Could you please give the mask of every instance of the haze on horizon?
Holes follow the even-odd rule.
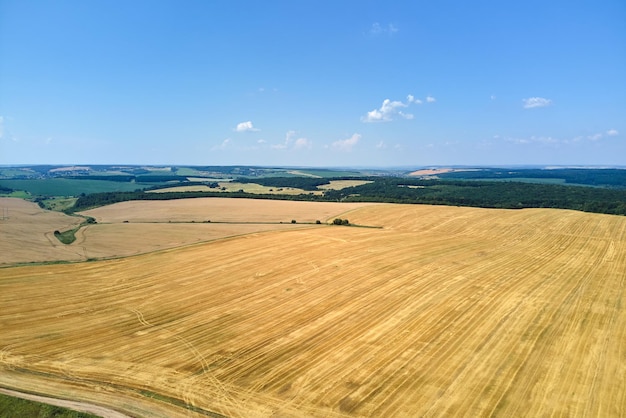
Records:
[[[0,0],[0,164],[133,164],[339,166],[512,165],[626,165],[626,3],[620,0],[588,1],[463,2],[365,1],[182,1],[40,1]]]

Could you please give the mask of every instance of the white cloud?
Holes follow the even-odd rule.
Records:
[[[13,142],[20,142],[20,139],[11,133],[10,129],[7,129],[7,122],[12,122],[13,118],[9,116],[9,117],[0,116],[0,140],[9,140]]]
[[[407,97],[407,101],[410,105],[410,103],[422,104],[422,101],[420,99],[416,99],[414,96],[409,94]]]
[[[520,145],[538,145],[558,147],[563,146],[572,146],[586,142],[596,142],[600,141],[607,136],[614,136],[618,134],[616,130],[612,129],[604,133],[597,133],[590,135],[580,135],[568,138],[548,136],[534,135],[527,137],[511,137],[495,135],[491,138],[496,141],[502,141]]]
[[[523,103],[523,107],[526,109],[540,107],[544,107],[548,106],[552,104],[552,100],[540,97],[532,97],[530,98],[522,99]]]
[[[598,141],[604,137],[605,135],[608,136],[615,136],[620,135],[618,131],[614,129],[610,129],[604,133],[596,133],[592,135],[587,136],[587,139],[593,141]]]
[[[332,148],[342,151],[347,151],[347,152],[351,151],[353,147],[357,145],[362,135],[355,133],[349,138],[343,140],[339,140],[332,143]]]
[[[228,138],[224,140],[223,140],[221,144],[212,147],[211,150],[222,150],[226,149],[229,145],[232,139]]]
[[[257,131],[259,131],[259,129],[254,128],[254,127],[251,121],[246,121],[244,122],[239,123],[235,129],[236,132]]]
[[[361,117],[361,121],[366,123],[377,122],[388,122],[393,120],[397,116],[409,120],[414,118],[413,114],[403,112],[402,109],[408,107],[412,104],[423,104],[422,100],[416,99],[413,95],[409,94],[406,99],[406,102],[398,101],[391,101],[389,98],[384,100],[380,108],[369,111],[366,115]],[[435,102],[436,100],[433,96],[428,96],[425,100],[429,103]]]
[[[535,135],[526,138],[504,137],[499,137],[496,139],[501,139],[508,142],[520,145],[531,144],[554,144],[565,143],[569,141],[562,140],[549,136],[533,136]]]
[[[285,135],[284,148],[286,148],[290,146],[293,142],[296,135],[296,131],[294,130],[289,130]]]
[[[369,34],[373,36],[388,35],[392,35],[398,32],[398,28],[391,24],[384,26],[377,22],[374,22],[369,30]]]
[[[312,149],[312,142],[306,138],[302,137],[298,138],[295,138],[297,131],[291,130],[286,133],[284,143],[275,144],[271,145],[271,148],[281,150],[290,148],[295,150],[304,149]]]
[[[402,116],[406,118],[407,114],[404,113],[399,109],[408,107],[408,105],[400,101],[392,101],[386,98],[379,109],[375,109],[371,111],[367,112],[366,116],[361,118],[363,122],[385,122],[393,120],[394,115],[398,115]]]
[[[549,136],[532,136],[524,138],[506,137],[493,137],[497,140],[504,140],[504,141],[520,145],[531,144],[552,145],[556,146],[565,145],[573,145],[585,140],[595,142],[601,140],[605,135],[598,133],[593,135],[583,136],[578,136],[570,138],[560,138]]]
[[[392,119],[388,116],[385,120],[385,115],[380,111],[376,109],[373,110],[369,112],[368,111],[366,116],[361,118],[363,122],[370,122],[383,121],[387,120],[388,121]],[[384,107],[385,103],[383,103]]]
[[[311,141],[305,138],[299,138],[294,141],[293,149],[309,149],[313,146],[312,145]]]

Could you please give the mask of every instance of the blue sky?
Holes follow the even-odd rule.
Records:
[[[0,164],[144,164],[416,167],[438,165],[626,165],[626,1],[586,1],[304,1],[146,1],[0,0]]]

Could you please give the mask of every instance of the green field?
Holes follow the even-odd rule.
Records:
[[[64,211],[70,209],[75,203],[77,199],[76,197],[52,197],[41,201],[44,208],[49,210],[58,211]]]
[[[24,191],[29,193],[34,196],[77,196],[83,194],[87,194],[104,192],[127,191],[133,191],[155,186],[155,183],[147,184],[101,180],[51,178],[49,179],[26,179],[0,180],[0,186],[12,189],[18,191]]]
[[[15,178],[31,176],[36,174],[35,172],[30,169],[26,168],[0,168],[0,176],[2,177],[11,178]]]
[[[23,399],[7,396],[0,393],[0,418],[28,417],[49,418],[95,418],[98,416],[92,414],[74,411],[61,407]]]
[[[11,197],[25,199],[29,199],[31,196],[28,192],[19,190],[20,191],[15,191],[8,193],[0,193],[0,197]]]
[[[562,178],[542,178],[520,177],[513,177],[509,178],[497,179],[487,178],[483,178],[471,179],[477,181],[493,181],[514,182],[518,182],[540,184],[553,184],[566,185],[566,180]],[[571,185],[579,185],[577,184],[568,184]],[[578,186],[584,186],[583,184]]]

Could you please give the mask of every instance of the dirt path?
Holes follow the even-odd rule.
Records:
[[[10,396],[57,406],[81,412],[91,413],[106,418],[130,418],[130,417],[114,410],[104,407],[92,404],[82,402],[59,399],[24,393],[16,391],[0,388],[0,393]]]

